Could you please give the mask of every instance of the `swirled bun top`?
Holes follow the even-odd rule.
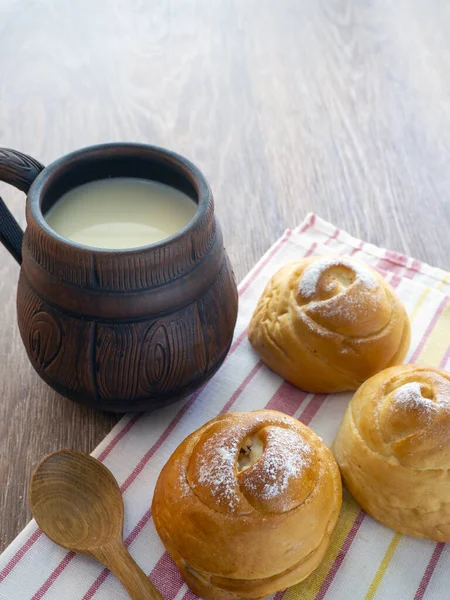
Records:
[[[265,425],[257,432],[253,432],[258,422],[258,417],[230,428],[227,422],[219,421],[208,429],[199,440],[190,460],[187,472],[187,482],[204,504],[220,512],[240,515],[249,514],[255,509],[261,512],[283,513],[299,506],[311,492],[315,485],[316,473],[314,467],[314,450],[304,437],[298,436],[298,431],[286,428],[283,417],[276,419],[265,419]],[[253,464],[256,450],[256,445],[262,453]]]
[[[405,356],[410,342],[410,323],[404,307],[392,288],[378,273],[366,264],[347,257],[314,257],[300,260],[282,267],[271,279],[259,301],[249,327],[249,340],[266,364],[285,379],[307,391],[328,393],[355,389],[366,379],[384,368],[401,362]]]
[[[397,531],[438,541],[450,541],[450,375],[442,370],[411,365],[399,365],[385,370],[365,382],[356,393],[349,405],[334,445],[335,455],[340,466],[347,487],[368,514]]]
[[[255,598],[267,595],[303,579],[318,565],[327,547],[341,504],[341,488],[339,471],[330,451],[313,431],[295,419],[274,411],[264,410],[248,413],[232,413],[214,419],[186,439],[175,452],[163,469],[156,486],[152,509],[155,525],[164,544],[192,589],[204,598],[219,599],[241,597]]]
[[[352,404],[358,430],[371,448],[387,457],[393,456],[402,465],[414,467],[420,469],[450,467],[450,377],[447,372],[426,367],[405,365],[383,373],[382,385],[369,395],[358,394]]]

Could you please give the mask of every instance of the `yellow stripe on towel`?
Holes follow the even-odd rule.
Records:
[[[402,537],[403,534],[395,533],[382,560],[365,596],[363,600],[373,600],[373,599],[378,588],[383,579],[383,578],[398,545]]]
[[[419,356],[416,362],[430,366],[437,367],[439,366],[448,348],[449,344],[450,320],[450,306],[448,302],[442,311]]]
[[[315,598],[322,586],[354,524],[356,519],[360,512],[360,508],[350,495],[344,489],[344,500],[339,518],[330,540],[330,544],[323,560],[317,570],[313,573],[304,581],[288,589],[284,595],[282,600],[309,600]]]

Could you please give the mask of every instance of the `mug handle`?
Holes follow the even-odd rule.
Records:
[[[29,156],[13,150],[4,148],[0,148],[0,181],[10,184],[22,191],[27,193],[31,185],[38,175],[44,168],[42,164]],[[0,196],[0,240],[20,265],[22,262],[22,251],[23,231],[5,204]]]

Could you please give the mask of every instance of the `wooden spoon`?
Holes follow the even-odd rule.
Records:
[[[37,467],[32,478],[30,492],[30,502],[33,515],[39,527],[55,543],[69,550],[87,555],[97,560],[109,569],[121,582],[133,600],[163,600],[161,595],[130,555],[123,542],[123,529],[124,507],[119,487],[111,472],[101,463],[86,453],[70,450],[61,450],[46,457]]]

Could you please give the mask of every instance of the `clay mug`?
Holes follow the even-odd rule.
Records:
[[[230,346],[237,316],[237,291],[234,276],[223,244],[221,230],[214,214],[214,201],[209,185],[202,174],[191,162],[172,152],[152,146],[127,143],[111,143],[82,149],[60,158],[46,168],[30,157],[9,149],[0,149],[0,179],[27,193],[26,210],[27,227],[24,233],[0,199],[0,239],[21,266],[17,295],[17,311],[20,333],[31,363],[37,372],[53,389],[70,399],[99,409],[116,412],[143,411],[163,406],[199,388],[221,365]],[[198,205],[193,219],[180,231],[158,243],[133,249],[117,250],[90,248],[61,237],[46,223],[45,214],[65,192],[84,183],[110,177],[137,177],[165,183],[189,195]]]

